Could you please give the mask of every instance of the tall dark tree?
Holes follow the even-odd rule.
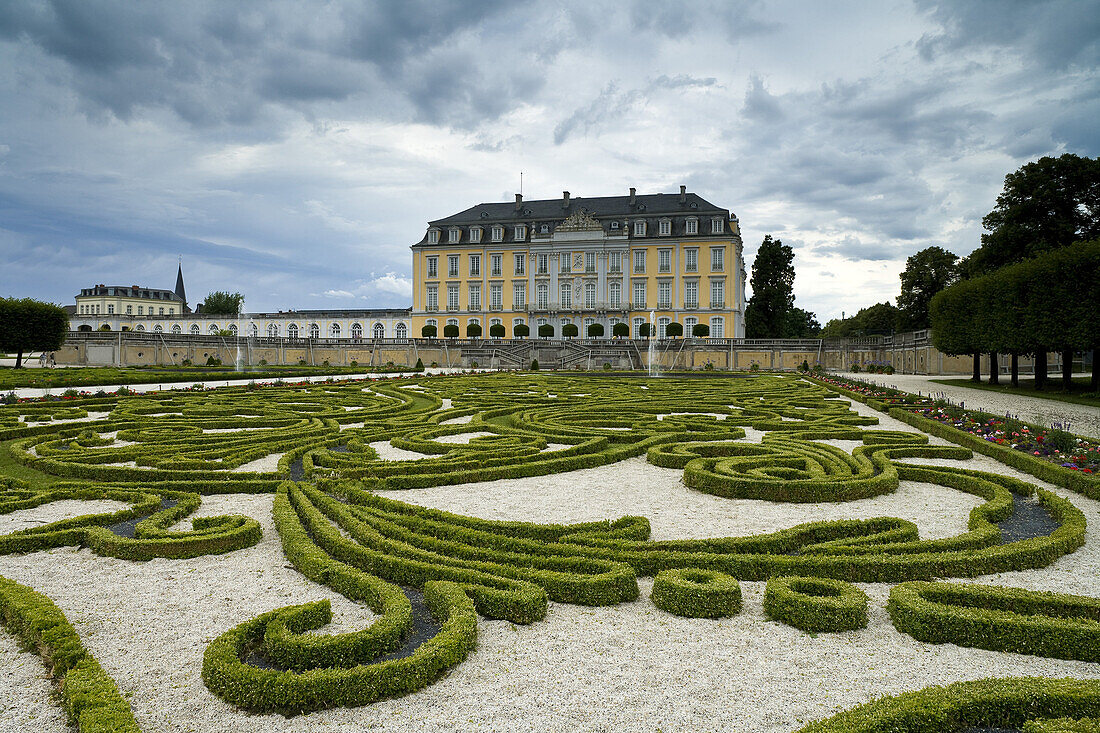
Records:
[[[800,308],[793,307],[788,311],[784,333],[785,338],[799,339],[816,338],[820,336],[822,328],[815,314]]]
[[[924,249],[909,257],[904,270],[900,275],[901,283],[901,291],[898,300],[898,308],[902,311],[904,327],[910,329],[921,329],[930,326],[929,304],[934,295],[957,281],[959,276],[958,263],[959,258],[954,254],[938,246],[933,246]]]
[[[984,233],[981,246],[962,262],[963,274],[968,277],[974,277],[1073,243],[1100,238],[1100,159],[1083,158],[1070,152],[1057,157],[1043,157],[1006,176],[1003,192],[998,196],[995,209],[983,218]]]
[[[244,300],[243,295],[238,292],[231,293],[224,291],[216,291],[208,294],[204,300],[198,307],[204,315],[237,315],[241,308]]]
[[[794,303],[793,285],[795,274],[793,263],[794,255],[792,248],[782,244],[781,240],[766,235],[753,262],[750,282],[753,293],[745,308],[746,338],[783,338],[786,331],[788,314]]]
[[[60,306],[31,299],[0,298],[0,351],[17,353],[16,367],[21,367],[23,353],[34,350],[51,351],[59,349],[67,336],[69,328],[69,318],[65,310]]]

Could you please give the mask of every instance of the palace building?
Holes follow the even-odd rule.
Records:
[[[413,335],[420,336],[425,325],[435,326],[440,337],[446,325],[457,325],[464,337],[470,324],[478,324],[486,338],[492,325],[503,325],[507,339],[521,323],[535,336],[541,324],[553,325],[555,337],[562,336],[562,326],[575,323],[582,337],[590,336],[592,324],[601,324],[604,338],[611,337],[615,323],[628,323],[631,337],[639,338],[641,325],[653,319],[658,337],[664,337],[668,323],[681,323],[687,336],[695,324],[707,324],[711,338],[744,338],[744,292],[746,276],[737,217],[680,186],[680,193],[638,195],[633,187],[627,196],[573,198],[565,191],[561,199],[526,201],[518,193],[514,203],[483,203],[448,217],[430,222],[422,240],[412,246],[414,289],[412,315]]]

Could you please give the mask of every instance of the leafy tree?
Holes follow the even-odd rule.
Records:
[[[904,270],[900,275],[901,291],[898,300],[898,306],[902,313],[905,328],[912,329],[926,328],[930,325],[929,304],[934,295],[957,281],[959,276],[958,256],[938,246],[933,246],[924,249],[909,257]]]
[[[0,298],[0,351],[7,353],[16,352],[16,368],[22,367],[22,353],[33,350],[54,351],[60,348],[68,334],[69,321],[67,312],[60,306],[31,299]]]
[[[629,336],[629,327],[627,323],[623,322],[616,322],[612,328],[612,335],[616,338],[621,338]]]
[[[480,324],[475,322],[471,322],[467,326],[466,332],[468,337],[473,338],[479,338],[482,333],[482,328]]]
[[[995,208],[983,218],[982,245],[962,262],[963,273],[969,278],[988,273],[1001,267],[1081,241],[1100,238],[1100,159],[1083,158],[1068,152],[1056,158],[1048,156],[1023,166],[1017,171],[1006,176],[1003,192],[998,196]]]
[[[489,333],[492,338],[503,338],[506,333],[505,325],[498,323],[496,324],[492,324],[489,329]]]
[[[692,328],[692,336],[697,337],[708,337],[710,332],[709,325],[702,323],[697,323]]]
[[[783,333],[783,338],[801,339],[818,338],[822,330],[815,314],[793,306],[787,314],[785,327]]]
[[[831,319],[819,335],[824,338],[838,338],[867,336],[876,334],[885,335],[901,329],[901,311],[887,301],[860,310],[855,315],[845,319]]]
[[[422,337],[427,338],[434,338],[437,333],[437,327],[431,324],[427,324],[422,327],[421,332]]]
[[[666,336],[673,338],[683,336],[683,328],[682,324],[675,322],[670,322],[666,327]]]
[[[783,338],[786,331],[788,313],[794,305],[793,285],[795,277],[793,264],[794,256],[793,250],[778,239],[773,240],[771,235],[765,235],[752,266],[751,285],[753,293],[746,306],[745,317],[747,338]]]
[[[530,336],[530,328],[526,323],[516,324],[513,330],[514,334],[517,338],[524,338]]]
[[[244,298],[239,292],[230,293],[225,291],[216,291],[208,294],[198,307],[204,315],[236,315],[240,312]]]
[[[595,322],[588,326],[587,335],[590,338],[599,338],[603,336],[605,331],[603,324]]]
[[[555,330],[553,324],[542,324],[538,326],[538,336],[544,338],[549,338],[554,336]]]
[[[443,333],[444,337],[450,339],[457,338],[460,332],[457,324],[448,324],[444,326]]]
[[[639,336],[642,338],[649,338],[651,334],[652,329],[651,324],[647,322],[642,322],[639,327]]]
[[[568,338],[576,337],[579,333],[578,325],[573,323],[569,323],[562,326],[562,336]]]

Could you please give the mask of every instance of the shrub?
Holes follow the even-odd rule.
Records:
[[[666,327],[666,336],[670,338],[679,337],[683,335],[683,328],[682,324],[675,322],[670,322]]]
[[[710,333],[709,324],[697,323],[692,328],[692,337],[708,337]]]
[[[192,360],[188,358],[184,358],[181,363],[181,366],[188,367],[192,366]]]
[[[221,366],[221,360],[212,355],[207,358],[206,363],[207,366]]]
[[[540,324],[538,327],[538,336],[542,338],[549,338],[554,336],[555,332],[554,326],[551,324]]]
[[[422,358],[418,357],[415,365],[414,370],[418,372],[423,372],[425,368]]]
[[[642,338],[649,338],[653,330],[652,323],[644,322],[639,325],[639,336]]]
[[[349,365],[349,366],[354,367],[358,367],[359,365],[358,361],[356,360],[352,360]]]
[[[587,335],[590,338],[598,338],[603,337],[605,330],[603,324],[595,322],[588,326]]]
[[[506,334],[506,330],[504,324],[497,323],[490,325],[489,330],[489,335],[493,338],[503,338]]]
[[[265,358],[261,358],[258,363],[262,366],[267,366],[268,362]]]
[[[796,577],[776,577],[768,580],[765,591],[764,609],[770,617],[809,632],[847,631],[862,628],[867,625],[867,614],[868,596],[852,584],[832,579]]]
[[[448,324],[444,326],[443,333],[444,337],[450,339],[457,338],[460,332],[458,325],[454,324]]]
[[[605,371],[610,371],[612,370],[612,366],[609,362],[605,362],[601,368]]]
[[[422,327],[421,332],[422,337],[427,338],[434,338],[437,333],[437,326],[429,324]]]
[[[629,336],[629,325],[624,322],[617,322],[612,327],[612,335],[616,338],[621,338]]]
[[[562,326],[562,336],[566,338],[572,338],[578,336],[579,330],[577,325],[573,323],[567,323]]]
[[[664,570],[656,575],[650,597],[657,607],[676,615],[695,618],[717,618],[735,615],[741,608],[741,589],[736,579],[724,573],[690,568]]]
[[[802,363],[799,365],[798,370],[804,373],[809,372],[810,368],[807,360],[804,359]]]
[[[526,323],[521,323],[515,325],[513,330],[514,334],[517,338],[527,338],[530,334],[530,328]]]
[[[469,323],[467,326],[466,333],[468,337],[473,338],[479,338],[482,333],[482,328],[480,324],[475,322],[476,323]]]
[[[750,363],[750,371],[753,372],[759,372],[760,370],[760,364],[754,361]]]
[[[530,366],[530,370],[533,371],[538,371],[539,369],[539,364],[537,359],[532,359]]]

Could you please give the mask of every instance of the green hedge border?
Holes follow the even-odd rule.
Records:
[[[723,573],[690,568],[661,571],[655,578],[650,597],[655,606],[672,614],[692,618],[718,618],[736,615],[742,608],[742,595],[740,585],[735,578]]]
[[[769,617],[808,632],[833,632],[848,631],[866,627],[868,622],[867,609],[869,600],[868,595],[852,584],[840,580],[808,577],[774,577],[767,581],[764,599],[764,609]]]

